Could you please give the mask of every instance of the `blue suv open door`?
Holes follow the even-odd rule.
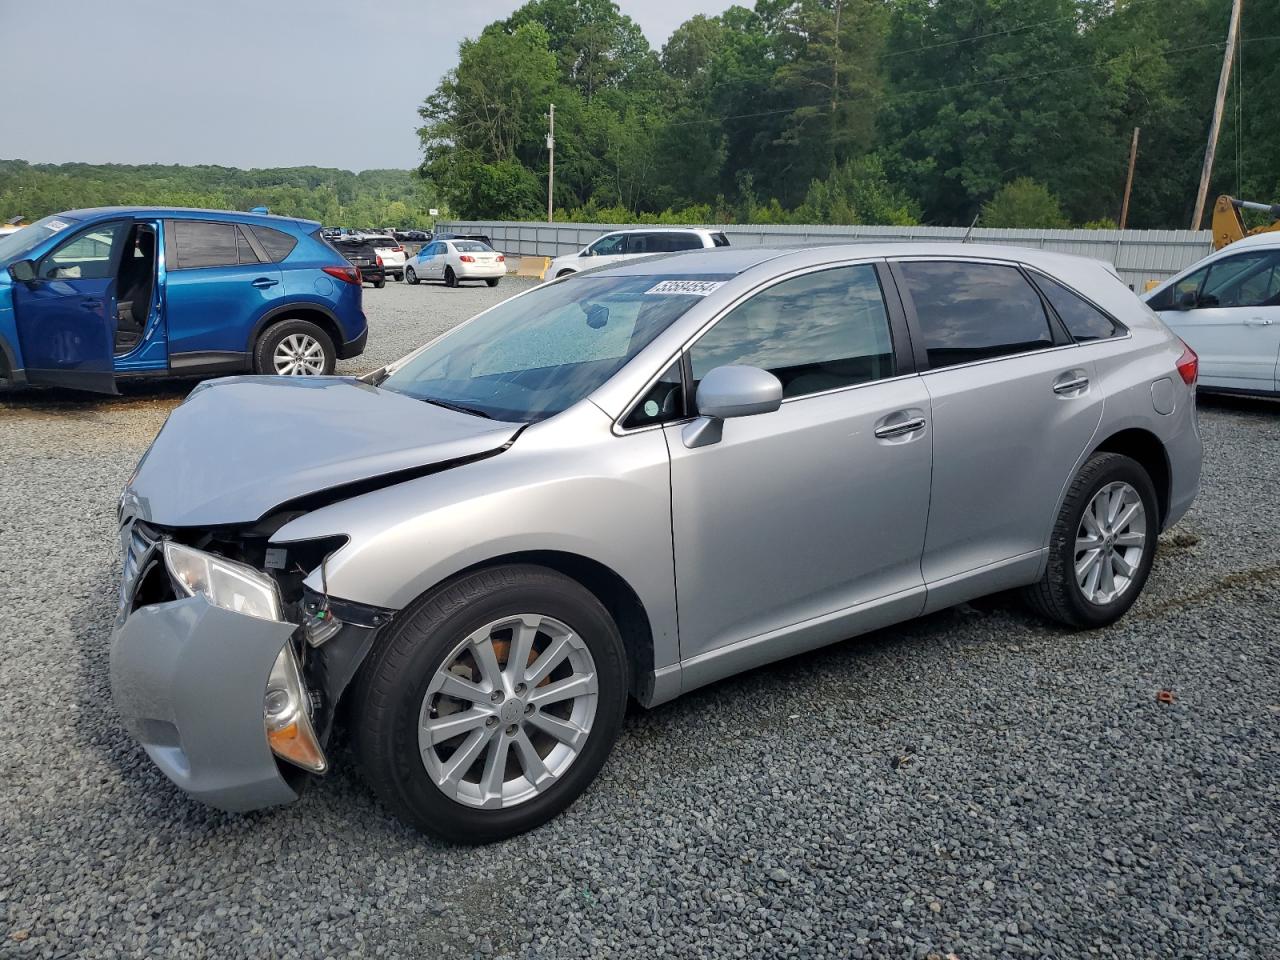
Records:
[[[116,281],[121,253],[131,223],[121,220],[95,224],[74,234],[31,265],[29,278],[15,273],[12,292],[15,318],[28,382],[35,385],[61,386],[96,392],[115,394],[114,345],[117,322]]]

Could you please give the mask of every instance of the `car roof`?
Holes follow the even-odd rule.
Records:
[[[197,208],[145,206],[109,206],[63,211],[61,215],[81,221],[115,215],[142,216],[177,219],[201,219],[219,221],[258,223],[265,226],[289,225],[316,228],[320,226],[320,222],[271,214],[257,214],[239,211]]]
[[[712,228],[689,226],[660,226],[654,225],[622,228],[605,232],[602,236],[612,235],[622,233],[633,233],[692,232],[704,234],[708,234],[721,232],[720,228]]]
[[[856,243],[783,247],[722,247],[647,256],[581,272],[595,276],[691,275],[713,274],[737,275],[766,262],[786,258],[788,268],[841,259],[926,256],[968,259],[1006,260],[1038,267],[1052,273],[1089,264],[1111,267],[1095,259],[1019,246],[952,242],[868,241]]]

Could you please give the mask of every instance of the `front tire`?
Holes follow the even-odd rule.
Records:
[[[419,279],[416,273],[412,267],[408,267],[406,270],[405,277],[406,281],[411,285],[416,285],[419,283]]]
[[[1097,453],[1086,462],[1075,477],[1062,504],[1051,538],[1047,570],[1039,582],[1027,588],[1024,595],[1032,609],[1046,618],[1075,628],[1098,628],[1115,622],[1129,610],[1142,590],[1153,564],[1159,530],[1159,508],[1154,486],[1145,469],[1133,459],[1117,453]]]
[[[290,319],[272,325],[260,335],[254,350],[254,368],[257,373],[287,376],[308,376],[329,375],[334,372],[337,357],[333,342],[325,331],[312,322],[298,319]]]
[[[483,843],[510,837],[538,826],[565,810],[596,777],[620,731],[626,703],[626,659],[618,629],[601,603],[580,584],[543,567],[512,565],[470,573],[422,598],[402,613],[361,670],[352,707],[353,744],[368,783],[396,815],[419,829],[459,843]]]

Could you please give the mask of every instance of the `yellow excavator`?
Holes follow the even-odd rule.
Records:
[[[1223,194],[1216,199],[1212,217],[1213,248],[1217,250],[1245,237],[1267,232],[1280,231],[1280,204],[1268,204],[1238,199]],[[1241,213],[1244,208],[1269,214],[1273,219],[1272,223],[1250,229],[1246,229]]]

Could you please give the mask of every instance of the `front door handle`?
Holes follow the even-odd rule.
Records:
[[[1244,322],[1246,326],[1268,326],[1272,325],[1274,321],[1272,319],[1263,317],[1249,317]]]
[[[1067,375],[1054,383],[1052,391],[1059,395],[1073,396],[1084,392],[1088,387],[1090,382],[1087,376],[1075,375]]]
[[[905,420],[892,423],[888,423],[875,428],[874,435],[880,439],[890,439],[907,435],[924,428],[926,424],[925,417],[914,417]]]
[[[261,277],[252,281],[250,284],[257,288],[264,289],[276,285],[279,281],[276,279],[265,277]]]

